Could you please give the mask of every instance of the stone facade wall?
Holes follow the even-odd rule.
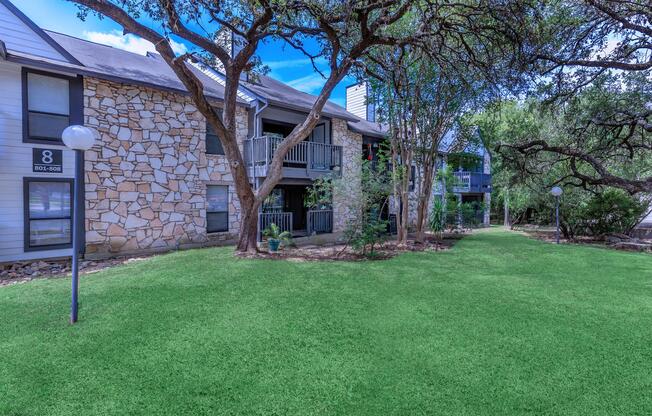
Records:
[[[84,110],[85,124],[98,132],[100,144],[85,153],[86,205],[86,233],[87,255],[100,256],[123,252],[156,251],[173,249],[187,245],[207,243],[213,237],[206,234],[206,184],[230,184],[230,230],[214,238],[230,238],[239,228],[238,204],[223,156],[205,155],[205,120],[188,97],[175,93],[111,82],[87,77],[84,81]],[[246,110],[242,109],[238,116],[239,137],[246,137]]]
[[[242,218],[239,200],[238,200],[233,180],[226,157],[222,155],[205,154],[205,141],[200,156],[200,163],[203,168],[199,168],[200,178],[206,185],[225,185],[229,186],[229,233],[215,233],[208,236],[210,240],[224,240],[236,238],[239,233]],[[247,111],[243,108],[239,108],[236,112],[236,136],[242,153],[244,141],[248,138],[248,122]],[[206,134],[204,130],[202,137]]]
[[[348,219],[358,214],[350,211],[347,201],[351,198],[351,194],[360,191],[362,151],[362,135],[353,132],[348,129],[346,121],[338,119],[332,119],[332,144],[343,146],[342,173],[344,188],[336,189],[333,195],[333,228],[334,232],[340,232],[344,230]]]

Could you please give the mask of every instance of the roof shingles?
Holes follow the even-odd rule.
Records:
[[[62,34],[50,31],[45,31],[49,36],[76,59],[83,66],[69,65],[70,69],[118,80],[159,88],[186,91],[185,87],[172,70],[158,54],[150,53],[142,55]],[[281,82],[267,76],[261,75],[256,82],[242,82],[243,86],[266,101],[271,105],[303,112],[309,112],[317,97],[297,90]],[[335,103],[328,101],[324,107],[323,114],[328,117],[339,118],[347,121],[350,128],[359,134],[381,137],[386,134],[386,129],[377,123],[369,122],[350,113]],[[196,68],[189,66],[203,84],[206,94],[213,99],[222,100],[224,96],[224,87]]]

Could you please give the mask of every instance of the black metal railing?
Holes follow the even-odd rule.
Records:
[[[281,232],[285,231],[292,232],[293,226],[293,216],[292,212],[263,212],[258,214],[258,240],[261,241],[263,233],[272,224],[276,224],[279,228]]]
[[[308,213],[308,230],[307,228],[308,235],[323,233],[329,233],[333,231],[333,210],[309,210]]]
[[[470,172],[464,171],[462,172],[454,172],[453,175],[453,185],[452,183],[453,192],[457,193],[474,192],[482,193],[491,191],[491,175],[479,172]]]
[[[310,171],[330,171],[341,172],[342,164],[342,146],[302,141],[291,148],[284,158],[284,165],[290,167],[295,167],[304,168]],[[275,137],[265,136],[244,141],[244,156],[247,166],[257,168],[266,167],[270,164],[274,154],[283,139]]]

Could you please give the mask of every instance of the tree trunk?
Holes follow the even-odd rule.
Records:
[[[242,219],[239,238],[237,246],[237,251],[242,252],[248,252],[252,253],[257,251],[258,223],[258,207],[253,205],[246,207],[241,204],[242,215]]]
[[[400,245],[404,245],[407,243],[408,235],[409,209],[409,191],[402,191],[400,201],[401,206],[400,211],[400,226],[398,230],[397,239],[397,243]]]
[[[509,199],[509,193],[507,189],[504,196],[504,226],[506,227],[510,227],[510,220]]]
[[[423,167],[423,171],[422,182],[419,187],[420,191],[419,199],[417,209],[416,240],[417,243],[425,243],[425,234],[430,198],[432,191],[434,171],[434,165],[429,158],[426,158],[426,163]]]
[[[242,252],[254,253],[258,251],[257,244],[258,243],[257,238],[258,213],[256,212],[251,213],[247,212],[246,215],[243,211],[242,222],[240,228],[238,242],[236,248],[237,251]]]

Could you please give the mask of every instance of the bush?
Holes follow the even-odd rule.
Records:
[[[454,194],[450,194],[445,202],[441,197],[436,197],[433,201],[432,208],[429,219],[429,225],[431,230],[435,233],[441,234],[447,228],[453,228],[457,226],[472,228],[480,227],[483,223],[485,204],[481,202],[466,202],[458,205],[457,199]]]
[[[470,228],[477,228],[483,224],[484,208],[484,203],[480,202],[467,202],[461,204],[459,208],[462,226]]]
[[[432,208],[429,219],[429,226],[431,230],[435,233],[440,234],[444,231],[445,225],[445,205],[441,197],[436,197],[433,201]]]
[[[571,238],[579,235],[600,236],[610,233],[629,233],[647,211],[649,204],[649,200],[636,198],[620,190],[608,189],[601,193],[595,194],[574,206],[563,205],[561,215],[561,225],[566,237]]]
[[[344,233],[346,241],[355,250],[363,255],[374,255],[375,247],[386,239],[389,221],[381,219],[381,214],[388,203],[391,186],[387,176],[384,172],[384,165],[371,163],[367,161],[361,161],[361,189],[356,188],[360,185],[339,179],[334,182],[334,186],[338,187],[342,195],[348,195],[345,204],[347,212],[358,213],[346,221]]]

